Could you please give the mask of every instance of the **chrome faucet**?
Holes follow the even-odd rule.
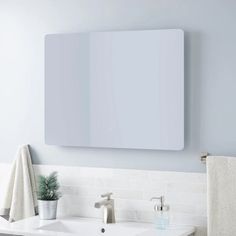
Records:
[[[101,208],[103,205],[103,221],[106,225],[107,224],[115,223],[115,219],[114,206],[114,200],[112,199],[111,198],[112,193],[108,193],[100,195],[102,196],[100,197],[104,198],[108,198],[99,202],[96,202],[94,206],[96,207],[94,208]]]

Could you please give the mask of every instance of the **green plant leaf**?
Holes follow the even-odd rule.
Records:
[[[38,176],[38,193],[37,191],[38,199],[41,200],[49,200],[47,201],[53,200],[57,200],[61,197],[61,193],[59,191],[60,186],[58,182],[58,177],[57,172],[52,172],[49,176],[45,176],[41,175]]]

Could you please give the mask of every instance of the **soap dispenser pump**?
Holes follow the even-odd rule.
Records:
[[[155,197],[151,198],[151,201],[155,200],[159,200],[160,202],[160,204],[155,204],[154,209],[155,213],[154,220],[155,227],[158,229],[162,229],[162,230],[166,229],[169,225],[169,211],[170,207],[164,203],[164,196],[159,196],[161,197]]]

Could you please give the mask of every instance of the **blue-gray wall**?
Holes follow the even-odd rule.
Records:
[[[21,2],[15,1],[0,1],[0,8],[0,64],[1,68],[0,73],[1,82],[0,91],[0,149],[0,162],[11,162],[18,144],[31,143],[34,163],[126,168],[190,171],[204,171],[205,167],[199,161],[200,151],[207,151],[213,154],[236,155],[236,31],[235,27],[236,17],[236,0],[109,0],[76,0],[40,1],[22,0]],[[101,149],[69,148],[44,145],[44,35],[50,33],[60,33],[96,30],[142,29],[160,29],[162,28],[182,28],[185,32],[185,69],[186,141],[185,150],[180,152]]]

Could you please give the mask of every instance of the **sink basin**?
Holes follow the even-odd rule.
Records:
[[[108,236],[126,236],[124,235],[130,236],[134,236],[139,235],[147,231],[149,229],[145,228],[141,228],[125,226],[120,226],[116,224],[111,224],[107,225],[95,222],[92,223],[88,222],[76,222],[64,220],[58,220],[58,221],[39,227],[38,230],[48,231],[59,232],[74,234],[84,236],[88,236],[86,235],[93,236],[105,235]]]

